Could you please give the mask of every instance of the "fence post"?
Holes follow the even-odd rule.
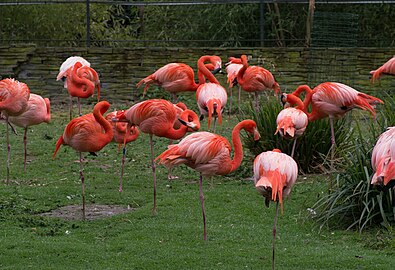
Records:
[[[264,47],[264,0],[260,0],[260,31],[260,46],[263,47]]]
[[[90,39],[90,0],[86,0],[86,46],[89,47],[90,47],[91,40]]]

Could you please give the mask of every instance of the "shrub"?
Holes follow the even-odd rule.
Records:
[[[295,151],[294,158],[298,164],[300,172],[307,173],[324,172],[328,166],[327,159],[328,153],[331,148],[331,142],[330,138],[331,134],[330,128],[329,119],[323,119],[314,122],[310,122],[305,130],[304,135],[298,138]],[[271,97],[267,103],[261,104],[260,108],[257,112],[251,103],[248,107],[247,105],[243,111],[245,118],[251,117],[257,124],[258,129],[261,135],[261,140],[257,143],[250,138],[245,138],[245,146],[256,156],[262,152],[278,148],[283,152],[289,154],[291,153],[293,141],[284,139],[278,134],[274,134],[276,130],[276,118],[282,107],[280,102]],[[350,137],[351,137],[353,130],[349,125],[350,117],[334,120],[335,138],[338,149],[346,149]],[[340,156],[338,150],[336,156]]]

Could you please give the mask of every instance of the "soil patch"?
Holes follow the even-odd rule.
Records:
[[[91,205],[87,205],[85,210],[86,220],[93,220],[97,219],[110,217],[116,215],[125,213],[133,211],[134,209],[128,206],[128,207],[121,206],[115,205],[105,205],[93,204]],[[82,205],[70,205],[55,209],[49,212],[38,214],[41,216],[60,218],[68,220],[82,220]]]

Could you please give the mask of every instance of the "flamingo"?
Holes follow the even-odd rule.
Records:
[[[227,94],[225,88],[219,84],[209,82],[211,83],[205,83],[199,86],[198,90],[196,92],[196,98],[198,107],[201,115],[200,120],[203,120],[203,116],[208,116],[208,128],[210,129],[211,120],[214,116],[214,127],[213,129],[215,133],[216,124],[216,120],[218,117],[218,123],[221,124],[222,122],[222,113],[225,106],[227,102]]]
[[[299,98],[293,96],[288,97],[289,101],[290,100],[294,99],[298,106],[299,107],[291,107],[285,108],[281,110],[276,119],[277,127],[275,134],[280,133],[281,136],[288,139],[293,139],[293,144],[291,154],[293,158],[295,149],[296,143],[298,137],[302,136],[308,124],[308,119],[307,115],[303,112],[304,105]],[[283,94],[282,99],[287,99],[286,94]]]
[[[79,152],[80,161],[80,175],[82,190],[82,216],[85,221],[85,181],[83,171],[83,167],[82,152],[95,152],[99,151],[113,140],[113,130],[112,126],[102,115],[109,109],[110,105],[107,101],[100,101],[94,107],[93,112],[73,119],[66,126],[63,134],[57,141],[55,150],[53,156],[54,159],[61,145],[67,145]]]
[[[174,123],[177,119],[177,111],[173,103],[163,99],[150,99],[137,103],[124,112],[118,114],[116,118],[117,121],[125,121],[129,123],[129,125],[135,125],[140,128],[141,132],[149,134],[150,138],[151,160],[151,164],[153,173],[154,189],[154,205],[152,210],[153,214],[157,214],[156,199],[156,167],[154,161],[153,136],[164,137],[174,140],[177,140],[181,138],[185,135],[189,128],[195,131],[200,128],[200,124],[198,116],[191,110],[184,110],[178,119],[184,125],[178,129],[174,129]]]
[[[390,127],[379,136],[378,140],[373,148],[371,161],[372,167],[375,172],[372,177],[371,184],[378,186],[384,190],[392,188],[392,205],[395,209],[395,127]],[[395,218],[395,212],[394,214],[394,220]]]
[[[68,90],[70,97],[70,121],[72,118],[72,97],[77,97],[78,101],[79,114],[81,115],[80,101],[79,98],[87,98],[93,95],[94,89],[97,88],[98,102],[100,99],[100,82],[97,73],[94,69],[90,68],[90,63],[82,57],[76,56],[72,56],[65,60],[62,64],[59,70],[57,77],[57,81],[62,80],[64,81],[64,87]]]
[[[275,94],[281,93],[279,85],[276,81],[272,73],[262,67],[256,66],[248,66],[247,57],[246,55],[242,55],[240,59],[243,65],[243,66],[239,71],[237,75],[237,81],[243,90],[247,92],[253,92],[255,95],[255,104],[257,111],[259,108],[259,92],[262,92],[268,89],[273,89]]]
[[[120,147],[123,144],[121,167],[121,174],[120,179],[119,192],[123,192],[123,181],[124,167],[126,156],[126,144],[130,142],[134,141],[138,138],[139,134],[139,130],[136,126],[128,127],[127,123],[123,122],[117,122],[111,121],[119,114],[123,111],[119,112],[115,111],[106,115],[106,119],[110,122],[113,128],[113,137],[112,142],[118,143],[118,151]]]
[[[7,159],[7,172],[6,183],[9,184],[10,160],[10,151],[11,147],[9,141],[9,116],[17,116],[23,113],[26,109],[28,105],[28,101],[30,97],[30,90],[26,84],[18,81],[14,79],[7,78],[0,81],[0,111],[1,115],[5,118],[7,127],[6,134],[6,139],[8,156]]]
[[[283,153],[278,149],[274,149],[274,150],[261,153],[255,158],[253,167],[254,171],[254,182],[257,190],[265,199],[265,204],[268,208],[270,201],[276,201],[276,212],[274,217],[272,255],[272,269],[275,269],[275,249],[276,227],[278,213],[278,206],[281,205],[281,209],[283,209],[282,203],[283,197],[287,196],[290,194],[292,187],[296,181],[298,173],[298,168],[296,163],[293,158]]]
[[[383,101],[378,98],[360,92],[351,87],[341,83],[335,82],[324,82],[315,87],[313,90],[307,85],[300,85],[292,94],[288,94],[283,101],[292,105],[296,102],[289,97],[299,97],[301,93],[305,92],[306,94],[303,104],[303,111],[307,114],[309,122],[329,117],[331,130],[331,141],[332,145],[331,156],[332,162],[331,166],[333,169],[334,149],[336,145],[333,122],[334,119],[343,117],[346,113],[355,108],[359,108],[364,110],[368,110],[376,118],[376,113],[373,106],[380,103],[383,104]],[[311,102],[312,108],[311,113],[307,113],[307,108]]]
[[[210,56],[201,56],[198,61],[198,67],[200,74],[205,75],[205,79],[202,75],[199,79],[200,84],[196,91],[196,98],[198,107],[201,115],[200,120],[202,120],[204,116],[208,116],[208,128],[210,128],[211,120],[214,116],[214,130],[215,132],[216,121],[217,117],[220,125],[222,122],[222,112],[227,102],[227,94],[225,89],[220,85],[218,81],[209,71],[207,67],[204,63],[210,60]],[[206,83],[206,79],[210,80]]]
[[[242,121],[235,126],[232,132],[232,141],[234,148],[233,160],[231,157],[231,145],[227,139],[219,135],[207,132],[196,132],[187,136],[177,144],[168,146],[168,149],[158,156],[155,160],[159,160],[159,164],[163,164],[165,167],[170,168],[182,164],[192,168],[200,173],[199,189],[203,220],[203,224],[204,230],[203,237],[206,242],[207,238],[206,223],[206,218],[204,206],[203,183],[203,176],[224,175],[228,174],[236,170],[241,164],[243,157],[243,153],[240,135],[242,129],[253,135],[255,141],[260,138],[255,121],[247,119]]]
[[[199,85],[204,79],[203,74],[198,73],[199,84],[197,84],[194,79],[194,73],[193,69],[189,66],[185,64],[181,63],[170,63],[160,68],[152,74],[141,80],[136,84],[137,89],[143,84],[145,84],[144,91],[144,95],[151,84],[157,85],[162,87],[163,89],[171,94],[174,102],[177,100],[177,93],[180,92],[192,91],[192,92],[196,91]],[[214,69],[214,73],[218,72],[221,68],[222,62],[219,56],[205,56],[206,58],[212,65],[211,67]],[[198,65],[199,67],[199,60]]]
[[[17,116],[9,116],[9,122],[17,126],[24,128],[24,169],[26,172],[27,156],[27,131],[29,126],[36,125],[40,124],[44,122],[48,124],[51,118],[50,111],[50,102],[48,98],[44,98],[39,95],[31,93],[25,111],[21,114]]]
[[[370,71],[370,74],[372,74],[372,78],[371,80],[373,84],[379,77],[384,74],[389,75],[395,75],[395,56],[392,57],[392,58],[382,65],[382,66],[375,70]]]
[[[228,87],[230,94],[231,100],[233,101],[232,87],[236,85],[238,85],[238,110],[240,114],[240,110],[241,90],[241,86],[238,84],[237,79],[237,75],[239,71],[243,66],[243,65],[240,58],[230,57],[229,58],[229,62],[225,64],[226,68],[227,77],[227,81],[229,85]],[[231,101],[229,111],[230,113],[232,110],[232,102]]]

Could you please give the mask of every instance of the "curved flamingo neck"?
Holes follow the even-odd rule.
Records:
[[[246,55],[242,55],[241,58],[241,62],[243,65],[240,69],[237,75],[237,81],[239,84],[243,84],[244,83],[244,79],[243,79],[245,72],[248,67],[247,55],[246,57]]]
[[[293,94],[288,94],[287,97],[287,102],[292,105],[296,105],[296,109],[297,109],[301,110],[307,114],[307,112],[306,108],[304,104],[299,97]]]
[[[199,85],[205,83],[205,78],[209,80],[212,84],[213,83],[219,84],[219,82],[215,77],[209,70],[203,62],[210,61],[210,56],[203,56],[201,57],[200,57],[197,64],[198,68],[198,75]],[[200,75],[199,73],[200,71]]]
[[[71,72],[71,76],[68,77],[68,89],[71,95],[80,96],[79,91],[79,86],[83,85],[87,86],[85,91],[88,95],[89,96],[93,94],[95,87],[95,83],[86,78],[82,76],[79,76],[78,71],[78,69],[82,67],[82,65],[79,61],[73,67]],[[99,92],[100,94],[100,89],[98,89],[98,94]]]
[[[234,171],[240,166],[243,159],[243,152],[240,134],[241,129],[244,129],[245,125],[245,124],[241,122],[235,126],[232,132],[232,142],[234,149],[234,155],[232,160],[231,161],[231,168],[229,173]]]
[[[291,94],[293,94],[298,97],[301,93],[305,92],[305,98],[303,102],[306,111],[311,101],[312,96],[313,92],[311,88],[307,85],[301,85]]]
[[[93,115],[97,122],[102,126],[104,130],[104,134],[102,134],[106,142],[107,143],[111,141],[113,137],[113,129],[111,123],[104,118],[103,115],[108,109],[110,105],[106,102],[104,103],[99,103],[95,106],[93,111]]]

